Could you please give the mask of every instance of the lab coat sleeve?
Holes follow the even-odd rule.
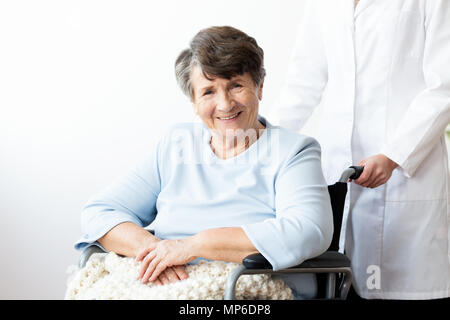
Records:
[[[294,131],[300,130],[305,124],[315,108],[320,102],[325,87],[328,79],[327,62],[324,50],[323,39],[321,33],[321,24],[317,13],[318,7],[317,0],[313,0],[307,2],[294,47],[288,68],[285,83],[277,100],[272,116],[274,123]]]
[[[305,260],[319,255],[327,250],[331,242],[333,231],[333,222],[331,204],[327,186],[322,173],[320,155],[320,145],[312,138],[307,138],[304,144],[298,148],[293,148],[296,150],[279,171],[275,182],[276,196],[275,194],[276,217],[259,222],[242,226],[244,231],[254,246],[271,264],[274,270],[291,267],[301,263]]]
[[[394,135],[383,147],[381,152],[398,164],[406,177],[412,177],[417,169],[444,134],[446,127],[450,121],[450,4],[449,0],[437,0],[435,1],[425,1],[426,15],[425,21],[426,37],[424,48],[423,69],[426,84],[426,88],[413,100]]]
[[[129,173],[118,179],[103,191],[91,197],[82,210],[81,219],[82,236],[80,240],[75,243],[75,248],[81,250],[91,245],[96,245],[101,246],[96,241],[117,225],[126,222],[131,222],[141,227],[145,227],[151,223],[156,217],[156,201],[161,188],[159,151],[160,147],[159,142],[156,149],[142,161],[135,166]]]

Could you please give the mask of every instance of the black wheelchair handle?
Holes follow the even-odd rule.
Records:
[[[350,168],[354,169],[355,171],[355,173],[348,178],[354,180],[358,179],[363,172],[364,168],[364,166],[351,166]]]

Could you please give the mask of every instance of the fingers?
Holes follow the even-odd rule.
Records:
[[[145,257],[149,254],[148,253],[153,249],[149,248],[147,248],[141,252],[137,255],[135,259],[137,260],[135,261],[140,261]]]
[[[159,279],[163,286],[164,285],[171,283],[171,282],[168,276],[167,271],[168,269],[165,270],[165,271],[161,273],[157,279],[155,281],[156,283]]]
[[[161,264],[159,260],[158,262],[152,271],[151,274],[150,278],[147,280],[151,281],[155,281],[163,271],[167,268],[165,264],[162,263]]]
[[[149,253],[141,263],[141,267],[138,278],[143,278],[144,275],[147,270],[149,265],[156,255],[156,252],[152,251],[154,252]]]
[[[373,166],[369,165],[366,165],[364,170],[361,175],[358,179],[354,180],[355,183],[364,187],[367,187],[371,181],[371,177],[373,173]]]
[[[163,273],[167,278],[169,282],[169,283],[173,283],[178,281],[181,280],[181,279],[175,271],[175,268],[173,267],[168,267]]]
[[[142,283],[145,284],[149,282],[153,282],[156,284],[167,284],[182,280],[187,278],[187,274],[185,271],[183,266],[179,266],[171,268],[167,268],[166,261],[157,255],[156,251],[152,251],[142,260],[139,274],[137,279],[141,279]]]
[[[180,280],[184,280],[188,278],[188,275],[186,271],[184,266],[176,266],[172,268],[174,269],[174,270]]]
[[[188,276],[185,270],[184,266],[173,266],[175,267],[170,267],[165,269],[159,276],[157,280],[155,280],[155,284],[158,279],[164,285],[177,282],[177,281],[184,280],[188,278]]]
[[[373,189],[378,187],[386,183],[389,179],[389,177],[387,177],[385,173],[381,172],[380,173],[373,175],[369,181],[368,181],[363,185],[362,186]]]
[[[372,171],[374,171],[370,178],[370,180],[366,183],[366,187],[369,188],[376,188],[384,184],[388,181],[390,177],[389,173],[385,172],[382,167],[379,167]]]
[[[376,179],[375,180],[375,181],[367,187],[371,188],[376,188],[386,183],[389,179],[389,178],[384,175],[382,175]]]
[[[389,180],[392,175],[393,170],[399,166],[397,164],[382,154],[379,154],[360,161],[358,165],[364,166],[364,170],[360,177],[353,182],[363,187],[372,188],[376,188],[384,184]]]
[[[165,240],[161,240],[158,244],[156,248],[150,249],[145,249],[136,256],[136,260],[141,262],[138,278],[145,284],[151,282],[165,284],[171,283],[189,278],[184,268],[184,263],[190,259],[179,253],[179,241]]]
[[[166,285],[172,283],[174,283],[181,280],[187,279],[187,274],[184,268],[184,266],[177,266],[175,267],[170,267],[165,269],[153,283],[156,285]]]
[[[385,173],[383,169],[375,162],[370,161],[365,163],[365,167],[363,172],[360,177],[356,180],[354,182],[359,185],[366,188],[375,188],[382,184],[383,184],[383,180],[385,179]]]
[[[372,184],[367,187],[373,189],[374,189],[384,184],[383,182],[377,181]]]
[[[374,188],[378,187],[381,183],[381,181],[380,179],[373,175],[371,177],[364,182],[360,184],[362,187],[369,188]]]
[[[358,163],[358,166],[363,166],[365,167],[363,171],[360,176],[356,179],[354,181],[356,184],[361,185],[361,184],[366,182],[371,173],[371,167],[366,165],[366,164],[365,160],[363,160]]]
[[[159,275],[164,269],[161,270],[161,268],[158,269],[159,272],[158,272],[155,277],[155,271],[158,266],[160,263],[160,258],[154,258],[150,263],[150,264],[147,268],[143,277],[142,276],[142,281],[144,284],[148,282],[149,281],[155,281],[158,277]]]

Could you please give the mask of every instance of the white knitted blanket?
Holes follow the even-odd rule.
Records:
[[[188,279],[165,285],[157,286],[151,283],[143,284],[137,279],[140,263],[131,258],[123,258],[113,253],[106,254],[93,254],[83,269],[77,271],[68,281],[65,299],[69,300],[88,299],[106,300],[113,299],[152,300],[205,300],[209,299],[220,300],[224,298],[225,285],[228,274],[239,264],[233,263],[200,261],[196,264],[187,266]],[[239,278],[236,288],[236,299],[277,299],[284,300],[293,299],[292,290],[279,278],[273,278],[268,274],[260,275],[244,275]]]

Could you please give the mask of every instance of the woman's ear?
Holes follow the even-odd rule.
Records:
[[[262,100],[263,94],[264,78],[263,78],[260,83],[258,90],[258,99],[261,100]]]

